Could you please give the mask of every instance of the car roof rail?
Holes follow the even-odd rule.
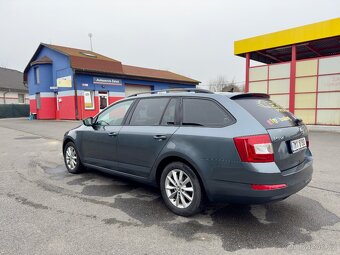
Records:
[[[148,94],[160,94],[164,93],[179,92],[186,92],[199,93],[203,93],[214,94],[214,92],[205,89],[191,88],[174,88],[170,89],[154,90],[147,92],[136,93],[128,96],[128,97],[139,96],[137,95]]]

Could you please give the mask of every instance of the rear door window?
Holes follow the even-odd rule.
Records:
[[[294,116],[288,111],[271,100],[264,98],[242,98],[244,99],[238,98],[240,99],[235,99],[235,102],[242,106],[246,110],[259,122],[267,129],[280,128],[295,126],[294,120],[295,120]]]
[[[193,126],[216,127],[221,127],[229,125],[234,122],[234,118],[229,114],[220,106],[215,102],[211,100],[207,99],[185,98],[183,100],[183,118],[182,125],[187,126]]]
[[[169,98],[149,98],[145,99],[141,99],[138,103],[134,111],[130,121],[130,125],[137,126],[152,126],[159,125],[164,111],[169,101]]]
[[[175,114],[176,110],[177,100],[176,98],[173,98],[169,103],[164,113],[161,123],[161,125],[174,125],[175,123]]]

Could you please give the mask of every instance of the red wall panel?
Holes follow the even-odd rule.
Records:
[[[60,101],[59,104],[59,110],[57,113],[57,103],[55,97],[41,97],[41,106],[39,110],[36,109],[36,100],[31,98],[30,103],[30,113],[37,113],[37,119],[53,119],[76,120],[76,113],[75,96],[59,96]],[[78,118],[83,119],[95,116],[99,111],[99,100],[97,96],[94,97],[94,102],[95,106],[93,110],[86,110],[84,106],[84,96],[77,96],[78,106]],[[109,97],[108,101],[109,105],[123,98],[124,97]]]
[[[95,116],[98,112],[98,107],[99,103],[98,101],[98,97],[94,97],[94,106],[95,106],[93,110],[91,110],[85,109],[84,104],[84,98],[83,96],[79,96],[78,99],[79,118],[80,119],[86,119],[86,118]]]
[[[59,115],[60,119],[68,120],[72,120],[76,119],[75,108],[75,96],[64,96],[62,97],[58,97],[62,100],[59,103]]]
[[[31,99],[29,100],[30,104],[30,113],[37,113],[36,104],[36,100],[35,99]]]
[[[40,100],[41,103],[40,108],[41,109],[37,109],[36,114],[37,112],[37,119],[55,119],[56,117],[56,98],[54,97],[42,97]]]

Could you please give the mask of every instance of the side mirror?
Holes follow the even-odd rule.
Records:
[[[82,120],[84,125],[87,126],[93,126],[94,122],[93,124],[93,117],[88,117],[90,118],[87,118],[83,120]]]

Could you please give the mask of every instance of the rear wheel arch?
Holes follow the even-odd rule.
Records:
[[[157,184],[158,187],[160,187],[160,181],[162,173],[165,167],[169,164],[175,162],[180,162],[185,164],[191,168],[195,173],[196,174],[202,188],[203,193],[206,195],[207,190],[202,178],[199,172],[193,163],[183,157],[179,156],[167,156],[160,161],[157,166],[155,176],[155,180]]]

